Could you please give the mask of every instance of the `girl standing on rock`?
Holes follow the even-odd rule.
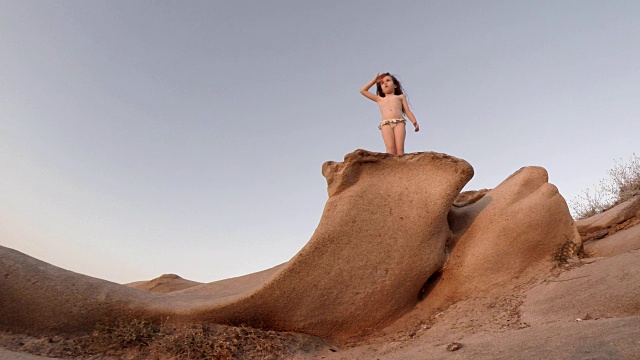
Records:
[[[382,120],[378,126],[381,131],[387,153],[392,154],[400,155],[404,154],[404,145],[406,134],[405,124],[406,124],[405,114],[413,124],[416,132],[420,130],[414,115],[409,108],[408,104],[400,83],[395,77],[389,73],[380,73],[360,90],[361,94],[369,99],[378,103],[382,116]],[[368,91],[376,83],[376,95]]]

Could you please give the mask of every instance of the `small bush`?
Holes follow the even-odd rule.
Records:
[[[133,319],[129,321],[119,321],[114,325],[98,325],[92,334],[88,336],[80,338],[75,341],[76,348],[84,354],[94,354],[98,353],[111,354],[118,353],[123,350],[130,349],[138,350],[143,348],[147,348],[160,334],[160,328],[151,322],[144,320]]]
[[[577,244],[567,238],[567,241],[561,246],[558,249],[553,255],[553,260],[559,264],[564,264],[568,263],[570,259],[577,258],[584,258],[589,256],[584,252],[583,244]]]
[[[582,194],[573,199],[570,203],[572,214],[576,219],[583,219],[603,212],[635,196],[640,195],[640,158],[634,153],[628,163],[614,161],[614,166],[608,171],[609,179],[601,180],[598,187],[592,190],[591,189],[583,190]]]
[[[200,325],[193,325],[189,327],[175,332],[162,339],[159,345],[160,350],[169,354],[173,357],[183,359],[232,359],[239,351],[238,347],[227,339],[222,339],[209,329]]]
[[[61,347],[65,349],[52,349],[49,355],[56,355],[89,357],[99,355],[114,356],[118,358],[153,359],[265,359],[280,359],[317,342],[314,337],[286,332],[258,329],[245,326],[230,326],[215,324],[201,324],[181,325],[168,327],[164,324],[155,324],[150,321],[133,319],[129,321],[123,321],[111,326],[101,325],[90,335],[66,342]]]
[[[160,352],[168,354],[177,359],[234,359],[243,358],[252,359],[256,358],[263,359],[278,359],[290,353],[291,349],[287,345],[296,344],[298,340],[290,333],[262,330],[244,326],[237,327],[193,325],[189,328],[178,329],[160,341]]]

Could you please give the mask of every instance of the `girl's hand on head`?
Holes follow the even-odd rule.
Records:
[[[383,74],[385,73],[378,73],[375,78],[375,82],[378,83],[383,79],[385,75]]]

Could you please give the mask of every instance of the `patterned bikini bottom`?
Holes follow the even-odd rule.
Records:
[[[378,129],[381,130],[383,125],[391,125],[389,126],[393,129],[398,123],[406,123],[406,119],[402,118],[398,119],[392,119],[382,120],[378,126]]]

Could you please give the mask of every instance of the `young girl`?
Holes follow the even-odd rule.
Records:
[[[378,126],[381,131],[387,153],[392,154],[400,155],[404,154],[404,144],[406,135],[405,122],[406,124],[405,114],[413,124],[416,132],[420,130],[414,115],[409,108],[408,104],[400,83],[395,77],[389,73],[383,73],[378,75],[361,89],[360,93],[369,99],[378,103],[382,114],[382,120]],[[372,94],[369,90],[373,84],[377,84],[377,95]]]

